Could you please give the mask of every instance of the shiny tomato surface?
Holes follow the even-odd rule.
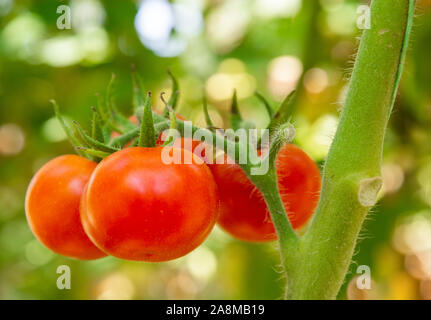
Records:
[[[64,155],[53,159],[44,165],[36,174],[28,187],[25,204],[27,220],[32,231],[41,243],[56,253],[69,257],[87,260],[100,258],[106,256],[90,240],[85,233],[81,223],[79,210],[81,195],[97,163],[75,155]]]
[[[196,156],[192,156],[194,160],[192,164],[164,164],[161,159],[163,150],[171,152],[178,149],[182,157],[190,151],[169,147],[144,148],[134,147],[124,149],[105,158],[94,171],[81,204],[81,216],[85,230],[92,240],[107,253],[122,259],[157,262],[178,258],[191,251],[203,242],[212,229],[216,221],[218,212],[218,200],[217,189],[209,169],[201,160],[197,161]]]

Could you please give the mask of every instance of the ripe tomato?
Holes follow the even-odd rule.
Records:
[[[85,186],[97,164],[84,158],[74,155],[64,155],[47,162],[34,176],[27,190],[25,207],[27,219],[31,229],[40,242],[53,251],[62,255],[74,258],[87,260],[100,258],[106,256],[90,240],[85,233],[81,223],[79,209],[81,196]]]
[[[227,155],[222,155],[225,159],[224,164],[208,164],[218,187],[220,200],[220,216],[217,222],[222,228],[236,238],[247,241],[262,242],[276,240],[277,236],[267,207],[261,192],[256,188],[237,164],[226,164]],[[320,174],[317,166],[307,154],[295,145],[288,144],[281,149],[276,159],[276,169],[278,180],[278,186],[282,200],[290,221],[294,229],[298,229],[306,223],[313,213],[318,201],[320,189]]]
[[[167,147],[144,148],[133,147],[124,149],[105,158],[96,168],[90,180],[86,193],[81,202],[81,218],[85,229],[90,238],[105,252],[121,259],[156,262],[170,260],[183,256],[201,244],[213,228],[217,218],[218,208],[218,199],[216,185],[208,168],[201,160],[188,164],[163,164],[161,151],[165,148],[172,151],[177,148]],[[182,158],[190,151],[178,149]],[[197,157],[189,154],[195,161]]]

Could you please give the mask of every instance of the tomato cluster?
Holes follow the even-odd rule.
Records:
[[[236,238],[253,242],[273,241],[277,238],[271,218],[262,194],[251,182],[239,165],[209,161],[209,155],[197,155],[193,153],[200,142],[185,143],[184,138],[178,139],[173,146],[160,146],[163,142],[159,136],[156,148],[127,147],[108,156],[99,163],[74,155],[64,155],[50,161],[37,172],[29,185],[26,198],[26,213],[29,224],[36,237],[47,247],[59,254],[78,259],[95,259],[110,255],[123,259],[156,262],[171,260],[185,255],[201,244],[211,231],[216,222],[226,231]],[[320,188],[320,177],[318,168],[305,152],[295,145],[287,144],[281,148],[276,159],[276,170],[280,195],[293,228],[298,229],[309,220],[317,204]],[[193,159],[192,163],[177,163],[167,164],[162,161],[162,151],[169,152],[180,151],[182,160],[187,155]],[[220,157],[228,158],[222,153]]]
[[[207,162],[218,188],[220,203],[218,223],[224,230],[236,238],[246,241],[255,242],[263,242],[276,240],[277,236],[268,210],[262,194],[250,180],[238,164],[232,163],[226,154],[219,154],[216,159],[209,160],[209,156],[204,154],[202,158]],[[298,229],[304,226],[310,219],[317,205],[320,193],[321,184],[320,172],[314,161],[300,148],[293,144],[286,144],[280,149],[275,160],[278,188],[285,210],[294,229]],[[182,142],[176,142],[177,146],[186,147],[190,146],[193,152],[201,142],[195,141],[188,143]],[[260,155],[265,155],[261,150],[257,150]],[[205,150],[204,146],[200,149]]]
[[[208,167],[193,155],[195,161],[190,164],[176,164],[166,165],[162,162],[161,153],[164,147],[146,148],[133,147],[123,149],[107,157],[98,164],[78,156],[67,155],[56,158],[47,163],[37,172],[29,186],[26,199],[26,212],[31,229],[39,240],[46,246],[59,254],[80,259],[97,259],[107,254],[123,259],[145,261],[165,261],[183,256],[201,244],[213,228],[218,214],[218,198],[216,185]],[[182,154],[190,152],[180,148]]]

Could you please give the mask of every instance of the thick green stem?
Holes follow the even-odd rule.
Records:
[[[285,272],[288,273],[291,268],[290,260],[292,261],[293,254],[297,249],[299,242],[299,238],[295,233],[287,217],[282,200],[281,200],[277,185],[277,179],[275,167],[274,165],[270,165],[269,169],[267,174],[258,176],[249,176],[250,179],[262,193],[268,208],[278,236],[280,255],[281,261]]]
[[[373,206],[382,183],[380,172],[384,135],[397,88],[405,54],[414,8],[414,0],[373,0],[371,7],[371,29],[364,31],[347,96],[336,135],[329,152],[324,171],[321,198],[311,227],[301,241],[296,256],[295,268],[289,270],[288,281],[288,299],[334,299],[342,284],[349,266],[363,221],[369,209]]]

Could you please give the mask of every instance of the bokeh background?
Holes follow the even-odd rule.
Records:
[[[24,207],[25,191],[32,176],[41,165],[53,157],[73,151],[53,114],[49,99],[56,99],[67,117],[88,125],[92,107],[96,102],[95,92],[104,93],[112,73],[116,75],[115,95],[118,106],[126,115],[130,113],[132,88],[130,68],[133,63],[144,79],[145,88],[153,92],[155,109],[163,107],[157,97],[161,91],[170,92],[171,84],[166,72],[168,66],[179,79],[181,96],[178,112],[198,125],[205,125],[202,110],[202,96],[205,91],[210,103],[210,113],[216,126],[228,126],[229,98],[236,87],[243,117],[255,122],[258,128],[269,123],[264,107],[253,94],[256,89],[267,97],[274,109],[289,92],[298,86],[299,98],[293,121],[297,127],[296,143],[305,149],[317,162],[322,163],[334,133],[361,31],[357,28],[358,7],[368,2],[348,0],[159,0],[125,1],[75,0],[67,1],[41,0],[0,0],[0,299],[281,299],[285,281],[279,271],[276,244],[249,244],[235,240],[217,227],[203,245],[185,257],[171,262],[156,264],[128,262],[109,257],[91,262],[80,262],[56,255],[40,245],[30,231],[25,218]],[[431,1],[421,0],[404,75],[386,139],[383,168],[384,187],[378,204],[365,223],[351,268],[340,294],[340,299],[431,299]],[[357,290],[355,284],[358,265],[369,265],[373,282],[371,290]],[[72,268],[72,290],[60,290],[56,288],[57,267],[64,264]],[[57,7],[65,4],[71,9],[72,29],[64,30],[57,29]]]

